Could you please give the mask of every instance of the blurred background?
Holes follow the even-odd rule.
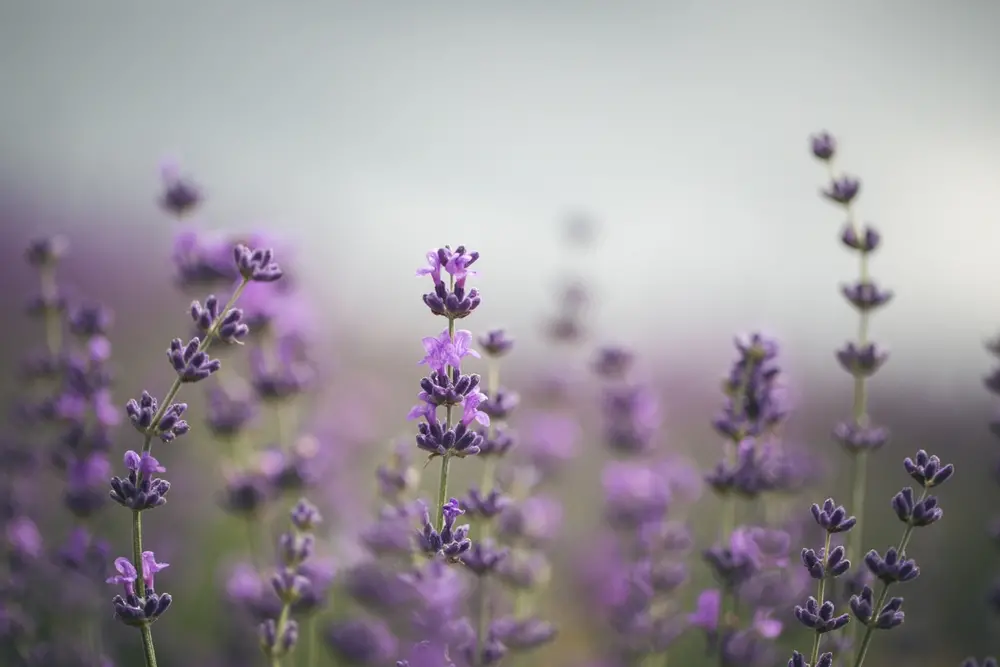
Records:
[[[759,330],[778,339],[793,410],[784,435],[827,463],[831,475],[802,494],[799,509],[830,495],[847,500],[847,459],[829,435],[834,423],[849,416],[852,381],[837,365],[833,351],[854,335],[857,319],[837,287],[856,278],[856,259],[837,242],[844,215],[819,197],[828,175],[809,153],[809,134],[827,128],[842,141],[837,165],[863,180],[857,211],[885,235],[872,274],[896,298],[873,318],[872,337],[892,351],[890,362],[871,383],[871,412],[894,436],[872,459],[866,537],[881,550],[898,537],[888,500],[907,482],[901,459],[924,447],[957,464],[961,481],[941,492],[947,520],[918,536],[912,548],[924,573],[907,591],[907,625],[874,643],[872,664],[952,665],[967,655],[1000,650],[1000,628],[987,612],[986,591],[1000,564],[985,532],[1000,496],[992,475],[997,449],[987,428],[994,402],[981,384],[992,363],[982,344],[1000,329],[997,211],[1000,207],[1000,42],[1000,5],[988,2],[624,2],[201,2],[143,3],[46,1],[0,3],[0,219],[3,225],[0,306],[6,314],[0,373],[11,406],[25,394],[18,365],[40,339],[40,322],[20,316],[39,284],[22,253],[31,238],[59,233],[71,242],[58,279],[71,299],[98,300],[113,310],[114,406],[146,390],[162,393],[172,380],[162,355],[171,338],[188,335],[187,304],[208,294],[176,288],[175,236],[264,234],[294,278],[296,322],[307,335],[316,381],[295,408],[295,427],[341,453],[310,496],[330,520],[321,549],[339,569],[360,558],[356,528],[374,509],[375,467],[416,430],[405,418],[418,390],[422,339],[441,330],[419,298],[429,286],[412,275],[428,249],[450,243],[477,249],[482,306],[460,325],[476,333],[504,326],[518,343],[503,365],[503,384],[522,393],[521,411],[537,412],[553,372],[574,384],[569,411],[584,433],[550,490],[567,508],[557,554],[578,555],[601,520],[601,467],[608,458],[592,423],[599,390],[588,369],[598,345],[619,344],[635,351],[639,376],[655,388],[664,415],[656,446],[707,469],[719,456],[720,440],[711,427],[737,334]],[[174,606],[156,627],[161,666],[259,664],[251,660],[233,663],[221,629],[240,625],[226,597],[227,568],[241,558],[243,531],[218,506],[225,458],[205,430],[201,387],[187,393],[192,434],[156,449],[175,487],[170,503],[147,518],[148,540],[159,541]],[[554,585],[542,609],[561,629],[539,664],[580,664],[599,653],[570,604],[576,586],[554,557]],[[171,157],[202,191],[205,202],[179,222],[156,203],[164,187],[158,167]],[[40,472],[33,508],[46,546],[63,540],[72,521],[49,500],[61,494],[58,472]],[[138,634],[111,621],[110,588],[99,588],[103,651],[123,665],[140,664]],[[551,327],[569,286],[578,282],[588,295],[581,336],[572,344],[554,344]],[[129,549],[127,512],[109,503],[92,525],[118,555]],[[141,437],[125,427],[115,430],[110,464],[120,474],[120,455]],[[480,462],[455,463],[458,490],[479,477]],[[710,578],[694,558],[686,607]],[[268,415],[252,431],[262,443],[284,437]],[[708,492],[691,515],[716,523],[718,508]],[[422,470],[427,498],[437,486],[437,465]],[[790,625],[781,645],[801,646],[805,632]],[[703,647],[693,639],[683,649],[693,665]],[[224,356],[245,376],[245,353]],[[9,419],[9,436],[27,441]]]

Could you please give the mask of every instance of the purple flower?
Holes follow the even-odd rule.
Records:
[[[418,363],[428,365],[431,370],[439,373],[444,374],[448,365],[455,369],[460,368],[462,359],[468,355],[479,359],[480,354],[471,348],[472,335],[470,331],[464,330],[456,330],[453,340],[446,328],[437,338],[426,337],[421,340],[427,355]]]
[[[827,189],[822,192],[823,195],[834,202],[845,206],[851,203],[858,194],[861,186],[860,180],[846,175],[833,179]]]
[[[143,580],[148,592],[155,590],[154,581],[155,574],[169,566],[169,563],[157,563],[153,551],[143,551],[141,556]]]
[[[135,585],[138,575],[134,566],[130,560],[124,557],[120,557],[114,560],[115,568],[119,574],[112,576],[105,581],[109,584],[123,585],[127,597],[135,595]]]
[[[618,524],[638,525],[662,519],[665,515],[670,502],[670,486],[666,479],[644,464],[636,464],[612,462],[605,469],[602,475],[602,482],[607,510],[610,522]]]
[[[819,159],[825,161],[831,160],[835,156],[837,144],[835,138],[829,133],[824,131],[813,135],[810,139],[811,149],[814,156]]]
[[[334,654],[348,663],[368,667],[382,667],[387,664],[395,657],[397,649],[397,639],[382,621],[357,619],[353,620],[335,622],[329,629],[325,638]]]
[[[701,592],[697,600],[695,611],[688,616],[688,622],[693,626],[713,633],[717,628],[719,613],[721,602],[721,591],[718,589],[708,589]]]
[[[35,523],[29,517],[21,516],[13,519],[6,525],[6,535],[8,543],[14,552],[20,555],[35,558],[41,554],[43,544],[41,535]]]
[[[233,249],[233,255],[239,272],[245,281],[263,282],[267,283],[277,281],[282,277],[283,273],[279,266],[275,263],[273,258],[274,254],[272,249],[258,249],[254,250],[242,244],[237,244]]]
[[[423,300],[432,313],[454,320],[466,317],[479,306],[481,299],[478,290],[474,288],[466,292],[465,284],[467,277],[474,273],[467,268],[479,258],[478,252],[468,252],[464,246],[458,246],[454,251],[446,246],[428,253],[428,265],[417,270],[417,275],[430,275],[434,282],[434,291],[423,295]],[[441,268],[450,273],[453,284],[447,286],[442,279]]]
[[[783,623],[779,620],[771,618],[771,610],[759,609],[755,611],[752,623],[753,628],[764,638],[770,639],[774,639],[781,635],[783,627]]]
[[[203,196],[198,186],[188,179],[182,176],[179,165],[175,160],[164,160],[160,167],[160,174],[164,189],[160,199],[160,205],[168,212],[178,217],[183,217],[195,208],[203,200]]]
[[[478,342],[480,346],[488,356],[496,358],[502,357],[510,351],[514,344],[514,340],[508,336],[506,332],[501,329],[488,331],[485,335],[479,337]]]
[[[211,359],[203,349],[202,341],[195,336],[185,345],[182,339],[178,338],[172,340],[170,347],[167,351],[168,359],[183,383],[194,383],[205,379],[221,369],[221,362],[216,359]]]
[[[479,406],[487,400],[486,394],[476,392],[466,395],[463,404],[463,415],[460,422],[467,427],[474,421],[478,422],[484,426],[489,426],[490,422],[490,418],[487,413],[479,409]]]

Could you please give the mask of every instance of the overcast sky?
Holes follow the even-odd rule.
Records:
[[[300,242],[311,281],[349,318],[385,325],[426,326],[412,272],[430,245],[465,241],[483,252],[481,284],[489,296],[479,324],[531,325],[562,262],[556,221],[566,210],[587,209],[603,222],[600,243],[582,260],[597,288],[601,333],[652,346],[699,339],[724,347],[730,332],[760,326],[784,335],[800,358],[830,364],[830,351],[853,331],[853,317],[835,287],[856,273],[855,262],[836,242],[841,216],[815,195],[825,173],[807,154],[807,135],[824,127],[842,137],[844,167],[866,179],[860,209],[887,237],[873,274],[899,296],[878,318],[873,332],[890,346],[915,374],[931,355],[938,381],[972,387],[987,362],[979,342],[1000,328],[1000,40],[1000,2],[748,0],[471,2],[195,1],[38,0],[0,3],[0,187],[24,212],[16,224],[45,224],[81,235],[145,234],[165,239],[170,229],[154,206],[157,160],[175,154],[211,193],[200,224],[213,227],[276,227]],[[385,301],[375,312],[365,308],[374,292]]]

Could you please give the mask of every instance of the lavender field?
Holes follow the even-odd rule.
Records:
[[[1000,179],[998,8],[984,3],[844,3],[835,11],[808,3],[514,3],[505,5],[179,2],[168,6],[54,1],[0,6],[0,180],[3,431],[0,435],[0,667],[709,667],[995,667],[1000,647],[1000,325],[997,215]]]

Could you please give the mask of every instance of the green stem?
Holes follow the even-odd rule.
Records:
[[[281,644],[285,629],[290,613],[290,605],[284,602],[279,617],[276,623],[275,637],[276,644],[271,653],[271,661],[272,667],[280,667],[282,653]]]
[[[862,667],[865,658],[874,635],[875,625],[875,620],[882,609],[888,596],[890,584],[886,583],[882,588],[873,608],[873,617],[867,624],[857,656],[854,667]],[[900,559],[905,556],[905,550],[911,538],[914,528],[913,523],[908,523],[897,548]],[[919,503],[924,500],[927,494],[927,489],[924,488],[917,502]]]
[[[441,464],[438,497],[438,503],[440,518],[440,529],[444,530],[444,507],[448,499],[448,487],[451,457],[447,455],[443,455]]]
[[[817,594],[817,601],[820,606],[824,605],[825,599],[827,576],[825,569],[825,564],[830,550],[831,538],[831,534],[827,531],[823,550],[821,557],[824,563],[824,572],[818,583]],[[816,665],[818,661],[821,639],[821,634],[816,632],[814,637],[810,661],[809,665]]]
[[[867,483],[868,451],[862,450],[853,453],[851,471],[852,505],[850,510],[857,520],[856,525],[846,540],[846,558],[855,564],[860,557],[863,543],[865,506]],[[868,395],[866,378],[856,376],[854,383],[852,417],[855,427],[867,427],[869,423],[868,406]],[[857,335],[859,347],[868,344],[869,334],[869,312],[861,311],[859,315]],[[869,253],[861,251],[859,255],[859,282],[866,284],[869,280]],[[862,232],[857,223],[855,213],[851,205],[847,204],[845,208],[847,216],[847,224],[851,226],[857,236],[861,237]],[[849,641],[852,645],[856,638],[857,628],[856,624],[850,624],[847,631]],[[831,161],[827,162],[831,182],[837,178]]]
[[[156,667],[157,663],[150,625],[144,625],[140,627],[146,667]]]
[[[45,337],[47,349],[50,355],[54,356],[58,354],[62,346],[62,329],[58,311],[52,306],[58,296],[58,286],[57,286],[54,266],[44,266],[39,269],[40,287],[44,310]]]
[[[139,575],[135,584],[139,598],[145,597],[146,592],[144,579],[141,575],[142,571],[142,537],[141,512],[133,510],[132,533],[133,562]],[[157,663],[151,630],[149,624],[140,626],[142,643],[146,667],[156,667]]]
[[[450,467],[450,456],[446,453],[442,458],[439,487],[438,500],[438,508],[440,519],[440,529],[444,530],[444,506],[448,499],[448,486]],[[446,419],[445,430],[451,428],[452,424],[452,405],[446,406]],[[448,317],[448,332],[450,340],[454,340],[455,332],[455,319]],[[453,369],[449,366],[446,370],[450,377]]]

